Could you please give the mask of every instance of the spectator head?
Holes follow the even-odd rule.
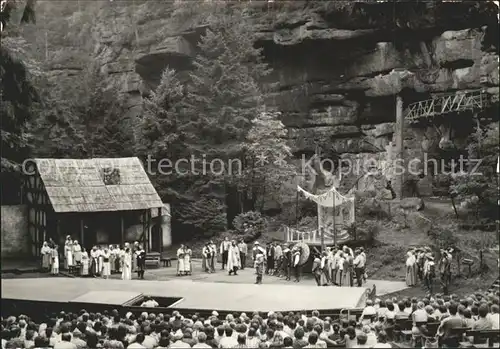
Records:
[[[205,343],[207,339],[207,335],[205,333],[201,332],[198,336],[198,338],[197,338],[199,343]]]
[[[458,310],[458,305],[457,307],[456,303],[452,303],[454,304],[450,304],[449,308],[448,306],[448,310],[450,314],[451,315],[456,315]]]
[[[254,337],[256,333],[256,329],[254,327],[250,327],[250,329],[248,331],[248,336],[250,337]]]
[[[71,340],[72,339],[70,334],[68,333],[63,333],[61,336],[62,341],[70,342]]]
[[[465,309],[463,313],[464,318],[466,319],[470,319],[472,318],[472,314],[470,310],[471,309]]]
[[[162,336],[159,341],[159,346],[165,348],[166,348],[170,345],[170,341],[168,337],[164,336]],[[206,339],[206,336],[205,337]]]
[[[388,337],[386,332],[384,331],[380,331],[378,335],[377,341],[380,343],[387,343],[387,341]]]
[[[398,305],[399,312],[400,310],[401,312],[404,311],[406,307],[404,302],[399,302]]]
[[[387,309],[392,312],[393,310],[394,312],[394,306],[392,302],[393,301],[387,303]]]
[[[229,327],[226,327],[224,332],[226,336],[227,337],[231,337],[233,333],[233,329],[232,328],[228,326]]]
[[[497,304],[493,304],[491,307],[491,313],[496,314],[500,313],[499,312],[499,305]]]
[[[223,336],[224,335],[224,331],[225,331],[224,327],[220,326],[218,327],[217,328],[217,333],[219,336]]]
[[[317,343],[318,339],[318,334],[314,331],[310,333],[308,337],[308,343],[311,345],[315,345]]]
[[[357,341],[358,345],[365,345],[367,341],[367,339],[368,339],[366,334],[364,333],[360,333],[357,337]]]
[[[135,342],[141,344],[143,343],[145,339],[145,335],[142,333],[138,333],[136,336]]]
[[[297,327],[294,332],[294,337],[297,339],[302,339],[304,336],[304,329],[301,327]]]
[[[238,344],[243,345],[246,343],[246,336],[243,334],[239,334],[237,340]]]
[[[49,347],[50,342],[49,338],[41,337],[43,336],[39,336],[34,339],[35,347],[38,348],[44,348]]]
[[[485,318],[488,314],[489,310],[489,308],[486,304],[481,304],[478,310],[478,313],[481,318]]]
[[[284,340],[284,347],[292,347],[293,343],[293,341],[291,337],[285,337]]]
[[[350,326],[349,326],[346,331],[348,336],[352,341],[356,336],[356,332],[354,327]]]

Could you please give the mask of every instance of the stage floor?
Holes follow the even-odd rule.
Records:
[[[291,284],[284,285],[266,284],[258,285],[227,283],[196,282],[191,280],[151,281],[133,280],[128,281],[116,280],[65,278],[42,278],[38,279],[14,279],[2,280],[2,299],[9,299],[60,302],[70,302],[92,291],[126,291],[131,293],[136,292],[146,295],[168,297],[179,297],[184,298],[175,304],[171,309],[188,309],[232,311],[287,311],[305,309],[330,309],[353,308],[358,307],[366,291],[366,287],[316,287],[311,285]]]

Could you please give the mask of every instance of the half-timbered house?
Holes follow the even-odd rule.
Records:
[[[43,242],[52,239],[57,243],[63,244],[66,236],[70,235],[72,239],[77,240],[87,249],[95,245],[122,244],[126,242],[141,241],[147,249],[151,246],[150,241],[162,240],[161,231],[158,236],[150,237],[162,229],[152,229],[155,221],[152,217],[162,215],[161,211],[164,205],[148,177],[139,159],[134,157],[130,158],[59,159],[35,159],[26,163],[24,167],[25,179],[25,197],[29,212],[28,219],[29,235],[31,239],[33,255],[38,256]],[[162,242],[153,244],[161,249]]]

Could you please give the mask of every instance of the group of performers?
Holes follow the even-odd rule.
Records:
[[[366,280],[366,254],[363,247],[356,248],[354,251],[349,247],[344,245],[341,249],[335,246],[329,247],[321,253],[316,253],[314,257],[312,271],[318,286],[326,286],[330,285],[339,286],[353,286],[356,279],[356,286],[361,287]]]
[[[436,273],[436,268],[435,259],[431,248],[427,246],[426,247],[413,249],[407,252],[406,267],[406,282],[408,286],[416,286],[419,280],[423,282],[423,286],[427,289],[430,294],[433,294],[434,288],[434,283],[437,276]],[[454,249],[450,248],[446,250],[441,248],[439,255],[438,270],[443,293],[448,295],[451,278],[451,265],[453,258]]]
[[[191,275],[192,266],[191,264],[192,250],[186,245],[181,244],[180,248],[177,251],[177,276]]]
[[[109,245],[109,247],[95,246],[88,252],[81,246],[77,240],[72,240],[71,236],[67,235],[63,253],[64,269],[76,276],[83,276],[102,277],[106,279],[114,273],[121,273],[124,280],[131,280],[133,271],[137,272],[139,278],[143,279],[145,270],[145,250],[136,242],[131,246],[126,242],[122,249],[117,245]],[[57,245],[51,240],[44,242],[41,249],[42,263],[42,269],[50,272],[54,275],[59,275],[59,250]]]

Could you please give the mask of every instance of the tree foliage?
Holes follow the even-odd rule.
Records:
[[[465,203],[470,208],[474,210],[476,218],[485,217],[493,217],[498,216],[498,205],[497,207],[498,196],[496,167],[498,159],[499,147],[499,129],[498,124],[493,124],[483,127],[478,123],[475,132],[471,135],[468,147],[469,154],[469,158],[476,160],[470,163],[468,172],[454,176],[450,191],[451,196]],[[480,161],[478,167],[474,168],[478,160]]]

